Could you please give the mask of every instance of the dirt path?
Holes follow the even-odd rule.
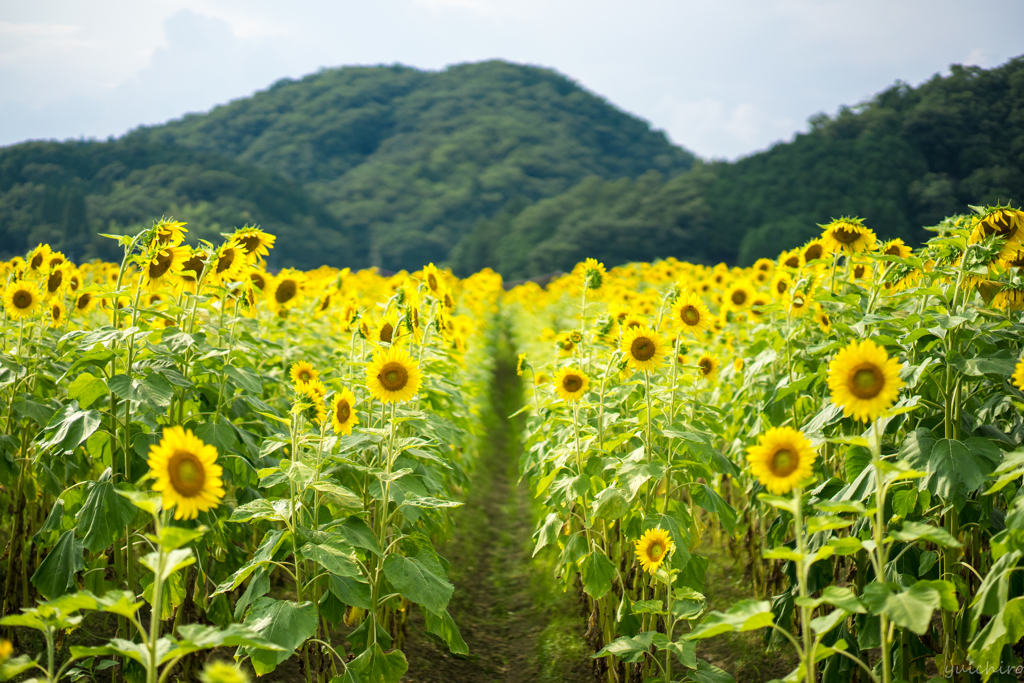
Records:
[[[451,562],[450,577],[456,588],[449,609],[471,653],[467,656],[452,656],[444,645],[427,634],[418,611],[410,616],[404,650],[410,666],[405,681],[440,683],[495,681],[590,681],[589,661],[582,649],[583,624],[567,595],[552,592],[550,572],[530,559],[533,524],[528,486],[516,484],[518,449],[508,416],[516,410],[518,384],[513,363],[499,356],[492,398],[495,413],[480,464],[469,485],[466,504],[454,512],[454,539],[440,551]]]

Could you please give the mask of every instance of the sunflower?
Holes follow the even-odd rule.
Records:
[[[296,391],[304,403],[308,402],[307,407],[302,411],[306,418],[322,425],[327,420],[327,408],[325,404],[325,398],[327,389],[323,382],[318,379],[313,379],[305,382],[299,382],[294,385]]]
[[[421,373],[417,364],[405,350],[397,346],[392,346],[386,349],[379,349],[374,352],[373,360],[367,365],[366,376],[367,386],[372,396],[386,403],[408,401],[418,392],[421,384]]]
[[[249,278],[254,287],[258,289],[262,292],[265,290],[268,282],[268,277],[266,272],[259,268],[251,267],[248,272]]]
[[[159,250],[155,254],[143,268],[143,273],[148,291],[154,291],[165,287],[174,288],[181,280],[181,273],[191,254],[188,247],[176,246],[169,246]]]
[[[813,298],[808,291],[794,290],[788,298],[788,305],[787,309],[791,316],[798,317],[804,314],[811,306]]]
[[[600,290],[603,285],[606,272],[604,264],[592,258],[588,258],[581,264],[585,289],[593,291]]]
[[[218,453],[214,446],[205,444],[190,431],[177,426],[164,429],[161,442],[150,447],[148,463],[151,477],[156,478],[152,490],[162,493],[162,504],[165,511],[175,507],[174,519],[195,519],[199,512],[205,512],[218,506],[225,493],[222,480],[222,467],[216,464]]]
[[[97,300],[92,292],[87,291],[80,294],[75,298],[74,309],[75,313],[82,315],[87,314],[96,304]]]
[[[228,282],[238,281],[248,265],[246,253],[238,242],[233,238],[223,243],[216,251],[211,262],[211,280],[216,284],[224,285]]]
[[[880,253],[884,255],[895,256],[904,259],[913,253],[912,247],[906,246],[902,239],[897,238],[885,242],[880,248]]]
[[[766,258],[761,258],[754,262],[753,268],[755,271],[769,273],[773,270],[775,266],[774,262],[770,259]]]
[[[764,308],[770,304],[771,302],[770,298],[764,294],[757,294],[751,301],[750,313],[757,319],[765,313]]]
[[[855,341],[840,351],[829,365],[827,379],[833,402],[844,407],[844,415],[865,422],[875,419],[886,411],[898,397],[899,389],[905,384],[900,377],[901,365],[897,359],[889,357],[884,348],[869,340]]]
[[[47,263],[47,259],[51,252],[51,247],[47,244],[40,244],[29,253],[25,260],[25,264],[29,270],[35,273],[41,271]]]
[[[623,334],[630,329],[637,327],[642,327],[647,325],[642,316],[634,313],[629,313],[620,323],[620,327]]]
[[[524,353],[520,353],[518,356],[516,372],[517,372],[517,376],[522,376],[523,372],[524,364],[528,366],[527,355]]]
[[[1012,376],[1012,381],[1015,386],[1022,391],[1024,391],[1024,358],[1018,361]]]
[[[627,360],[629,366],[637,370],[649,371],[658,368],[662,363],[668,351],[667,345],[660,335],[651,328],[645,326],[630,329],[623,334],[620,348]]]
[[[289,373],[294,385],[310,382],[319,378],[319,372],[315,369],[311,363],[304,361],[300,361],[291,365]]]
[[[802,432],[790,427],[775,427],[762,434],[757,445],[748,448],[748,459],[752,473],[772,494],[779,495],[787,493],[802,482],[810,478],[816,454]]]
[[[872,278],[872,273],[873,269],[871,264],[867,263],[850,263],[850,280],[855,282],[861,280],[870,281]]]
[[[799,268],[801,264],[801,254],[799,250],[794,249],[794,250],[787,251],[782,253],[779,258],[779,265],[783,267],[795,270]]]
[[[206,259],[206,254],[203,250],[192,248],[189,255],[182,265],[180,273],[180,279],[190,291],[195,292],[198,282],[202,277],[204,272]]]
[[[808,242],[801,249],[801,265],[805,266],[824,258],[830,253],[826,245],[823,240],[819,238]]]
[[[870,251],[874,248],[876,241],[875,232],[863,225],[862,219],[845,217],[832,221],[823,227],[822,240],[832,252],[842,251],[847,254],[852,254]]]
[[[743,310],[748,306],[754,294],[754,289],[751,283],[745,280],[736,280],[730,284],[725,296],[726,307],[732,310]]]
[[[827,311],[818,307],[814,313],[813,318],[823,333],[828,334],[831,330],[831,319]]]
[[[301,274],[295,271],[283,271],[279,276],[272,279],[264,290],[272,310],[279,313],[282,308],[290,308],[298,304],[301,299],[304,280]]]
[[[572,355],[576,346],[568,332],[565,332],[560,334],[556,337],[555,344],[560,357],[567,357]]]
[[[970,243],[977,243],[988,237],[995,235],[1004,240],[1001,257],[1006,258],[1021,247],[1024,236],[1024,212],[1007,207],[997,207],[989,210],[984,215],[977,218],[970,239]]]
[[[454,296],[449,289],[445,288],[441,296],[440,297],[442,301],[445,308],[449,311],[453,311],[455,307],[456,303]]]
[[[59,297],[66,290],[69,283],[68,273],[69,269],[69,265],[65,263],[60,263],[53,266],[48,266],[42,273],[42,279],[45,284],[45,290],[44,295],[48,298]]]
[[[269,254],[269,249],[273,248],[276,236],[264,232],[256,226],[244,226],[233,234],[233,238],[246,256],[246,260],[250,263],[257,263]]]
[[[54,299],[48,306],[49,310],[49,326],[56,328],[63,324],[66,314],[66,309],[62,301],[58,299]]]
[[[154,233],[154,240],[157,244],[169,246],[179,246],[184,240],[184,234],[189,231],[183,227],[188,223],[166,219],[163,219],[154,225],[153,229]]]
[[[373,332],[372,341],[379,344],[391,344],[397,342],[400,337],[400,327],[397,317],[392,314],[381,319],[378,324],[375,331]]]
[[[719,358],[710,354],[706,353],[701,355],[697,362],[701,374],[703,378],[709,380],[713,379],[720,364]]]
[[[786,271],[778,271],[773,279],[771,287],[771,294],[777,299],[785,297],[793,287],[792,277]]]
[[[440,295],[444,286],[440,272],[432,262],[423,268],[423,279],[429,290],[435,295]]]
[[[31,317],[36,311],[42,300],[42,297],[35,283],[30,281],[14,281],[4,290],[4,302],[7,315],[11,320],[20,320]]]
[[[589,378],[579,368],[573,367],[565,367],[560,370],[554,379],[554,385],[556,393],[566,402],[574,402],[579,400],[587,390],[589,386]]]
[[[335,433],[338,434],[348,435],[352,433],[353,427],[359,422],[355,407],[355,398],[353,393],[348,389],[344,389],[334,395],[331,402],[332,425]]]
[[[653,528],[646,531],[635,543],[635,553],[644,571],[654,574],[663,563],[675,546],[669,532],[660,528]]]

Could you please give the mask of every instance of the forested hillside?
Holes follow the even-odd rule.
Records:
[[[562,269],[589,255],[611,264],[674,255],[694,262],[749,262],[818,233],[817,225],[843,213],[860,215],[881,235],[921,241],[921,227],[974,204],[1024,198],[1024,57],[994,70],[958,66],[916,88],[898,83],[864,104],[812,118],[810,132],[734,163],[701,163],[640,120],[621,111],[552,70],[495,61],[428,72],[405,67],[345,67],[281,82],[249,98],[106,142],[26,143],[0,149],[0,256],[20,253],[42,241],[84,257],[109,255],[110,246],[93,233],[126,231],[163,213],[189,222],[195,238],[250,222],[280,235],[274,265],[415,268],[427,261],[450,264],[462,275],[490,265],[512,279]]]
[[[770,257],[821,232],[818,225],[841,215],[860,215],[878,234],[920,244],[927,233],[920,229],[955,213],[968,211],[968,205],[1024,200],[1024,58],[1018,58],[995,70],[953,66],[948,77],[936,77],[917,88],[898,83],[864,104],[842,109],[836,116],[815,116],[809,133],[733,163],[698,164],[691,172],[671,179],[649,174],[635,181],[590,179],[561,195],[529,205],[515,204],[491,220],[482,220],[452,254],[456,269],[464,274],[492,264],[507,277],[516,278],[564,268],[591,254],[615,263],[674,255],[694,262],[750,264],[760,256]]]

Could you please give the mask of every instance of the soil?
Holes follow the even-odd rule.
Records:
[[[573,596],[557,592],[549,568],[531,558],[533,521],[529,487],[515,480],[518,455],[508,415],[516,410],[514,368],[499,361],[494,391],[495,414],[481,462],[468,487],[469,495],[464,506],[455,511],[453,518],[455,528],[452,541],[439,551],[451,562],[450,578],[456,589],[448,608],[471,652],[465,656],[452,655],[444,644],[426,633],[422,616],[414,610],[407,625],[404,649],[410,668],[404,680],[418,683],[564,681],[571,683],[592,681],[590,661],[583,649],[584,624],[573,604]]]

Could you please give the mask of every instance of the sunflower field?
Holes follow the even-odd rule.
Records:
[[[225,236],[224,243],[185,246],[186,226],[165,218],[137,236],[119,236],[123,262],[75,264],[46,245],[1,266],[4,306],[0,344],[0,504],[4,505],[0,679],[244,682],[249,673],[309,683],[396,682],[411,672],[402,649],[410,627],[422,628],[458,658],[471,653],[448,607],[455,591],[441,547],[460,529],[451,522],[475,470],[496,355],[512,340],[526,401],[514,418],[522,445],[517,469],[538,510],[532,554],[549,556],[560,588],[579,597],[591,670],[596,680],[725,683],[734,677],[702,656],[715,636],[757,631],[764,658],[793,662],[786,681],[1017,681],[1024,655],[1024,363],[1020,362],[1024,298],[1024,211],[998,205],[946,219],[920,249],[881,240],[858,218],[833,219],[816,240],[744,269],[667,260],[609,268],[591,259],[544,286],[529,281],[506,290],[499,275],[487,270],[461,280],[431,264],[416,273],[266,270],[275,237],[250,226]],[[749,596],[722,611],[708,607],[709,547],[742,565]],[[206,660],[203,652],[217,649],[234,662]]]

